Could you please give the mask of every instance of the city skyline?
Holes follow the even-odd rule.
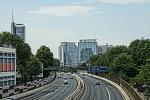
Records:
[[[31,46],[33,54],[35,54],[37,49],[39,49],[41,45],[45,45],[49,47],[54,54],[54,57],[58,58],[58,47],[61,42],[68,42],[66,41],[72,42],[77,41],[81,39],[95,38],[98,40],[98,44],[102,45],[107,43],[114,45],[129,45],[129,43],[135,39],[139,39],[143,37],[146,38],[150,38],[150,21],[148,20],[150,16],[150,2],[147,0],[91,0],[79,0],[73,1],[75,0],[63,1],[59,0],[55,1],[45,1],[39,0],[38,2],[35,0],[20,1],[18,0],[10,1],[6,0],[2,0],[0,6],[1,17],[0,22],[1,20],[0,27],[0,31],[7,31],[11,32],[11,26],[10,28],[11,18],[11,11],[14,11],[14,19],[16,23],[22,23],[26,25],[26,42]],[[10,7],[6,7],[6,5],[9,6]]]

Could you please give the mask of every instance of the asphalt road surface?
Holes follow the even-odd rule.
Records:
[[[82,77],[82,78],[85,83],[85,88],[86,86],[85,91],[86,92],[84,97],[83,100],[124,100],[122,96],[118,91],[117,89],[116,89],[112,86],[106,82],[103,81],[98,79],[94,78],[91,77],[86,75],[87,76]],[[94,83],[99,82],[100,84],[101,85],[97,85]]]
[[[64,74],[58,74],[57,78],[53,81],[49,87],[40,91],[37,92],[32,95],[22,98],[21,100],[63,100],[72,93],[75,89],[77,85],[77,82],[76,81],[71,74],[67,73],[62,73]],[[62,78],[66,77],[68,80],[68,84],[64,84],[63,81],[64,79]]]

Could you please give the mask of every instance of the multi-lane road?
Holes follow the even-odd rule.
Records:
[[[68,73],[63,73],[65,74],[58,74],[57,78],[50,84],[49,83],[49,87],[35,93],[29,96],[23,98],[20,100],[63,100],[68,96],[75,90],[77,86],[77,82],[73,77],[72,75]],[[98,79],[94,78],[90,76],[86,75],[87,76],[83,76],[82,78],[85,84],[85,93],[83,95],[82,100],[124,100],[122,96],[117,89],[110,85],[110,84]],[[66,84],[63,83],[64,77],[67,77],[69,82],[70,83]],[[96,81],[97,82],[101,83],[98,85],[96,85]],[[80,74],[79,76],[81,76]]]
[[[63,100],[69,95],[76,89],[77,83],[75,79],[74,79],[72,75],[67,73],[68,74],[64,73],[66,74],[58,74],[57,78],[51,83],[49,87],[35,93],[29,96],[22,98],[20,99],[23,100]],[[63,81],[63,77],[67,77],[68,79],[68,84],[64,84]]]
[[[87,76],[82,77],[83,80],[85,84],[86,89],[85,87],[85,94],[83,98],[83,100],[124,100],[122,96],[117,89],[112,86],[109,84],[101,80],[94,78],[91,77],[86,75]],[[97,82],[101,83],[98,85],[96,85],[96,81]]]

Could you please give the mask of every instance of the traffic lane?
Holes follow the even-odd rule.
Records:
[[[86,76],[89,80],[93,82],[94,85],[95,83],[95,82],[99,80],[101,83],[102,81],[102,85],[95,85],[95,90],[96,88],[95,93],[95,99],[98,100],[124,100],[122,96],[119,91],[108,83],[102,80],[97,79],[89,76]]]
[[[40,98],[42,96],[47,94],[46,91],[50,91],[48,92],[53,91],[56,89],[57,89],[58,86],[62,83],[62,79],[61,79],[57,77],[56,78],[53,82],[49,84],[49,87],[37,92],[36,92],[33,94],[26,97],[21,98],[21,100],[31,100],[35,99],[33,100],[37,99],[38,100],[38,98]]]
[[[52,98],[55,98],[50,100],[63,100],[68,96],[76,89],[77,85],[77,83],[75,79],[70,79],[69,84],[64,84],[65,88],[66,86],[65,91],[63,91],[60,93],[56,95],[57,96]]]
[[[119,90],[117,90],[113,87],[112,86],[108,86],[108,90],[112,93],[110,94],[111,96],[111,100],[124,100],[122,96],[118,91]]]
[[[90,80],[86,77],[82,77],[83,80],[85,84],[86,92],[84,97],[83,100],[94,100],[95,94],[94,95],[95,92],[94,91],[95,89],[91,80]]]
[[[104,90],[107,92],[108,96],[108,100],[110,99],[113,100],[124,100],[122,96],[118,90],[113,86],[107,82],[99,79],[95,79],[98,80],[103,83],[102,84],[101,86],[106,89]],[[102,100],[103,100],[103,99],[102,98]]]
[[[109,100],[109,96],[104,86],[100,85],[96,85],[95,87],[96,89],[96,93],[95,100]]]
[[[98,79],[90,77],[91,76],[86,76],[86,77],[90,82],[93,88],[94,88],[94,92],[96,93],[92,93],[95,95],[93,97],[93,95],[91,96],[95,99],[88,99],[91,100],[109,100],[109,96],[108,92],[104,86],[106,85],[98,85],[94,84],[99,80]],[[102,81],[100,80],[98,81],[100,82]]]
[[[68,79],[69,84],[66,84],[62,83],[60,87],[53,92],[52,92],[48,94],[43,98],[40,100],[63,100],[64,99],[69,95],[76,89],[77,83],[75,79],[73,78],[74,79],[69,79],[71,75],[72,74],[67,74],[64,76],[62,77],[67,77]]]

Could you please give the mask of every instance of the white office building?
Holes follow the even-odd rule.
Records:
[[[97,40],[95,39],[82,39],[84,40],[79,40],[78,44],[79,52],[79,64],[80,64],[87,61],[88,59],[89,61],[89,59],[92,55],[96,55],[97,53]]]
[[[61,66],[70,67],[74,67],[78,66],[78,48],[75,42],[61,42],[61,45],[59,47],[59,56],[60,64]]]
[[[3,87],[12,85],[16,85],[16,49],[10,48],[0,47],[0,87]]]
[[[98,48],[98,54],[104,54],[105,53],[113,47],[113,45],[109,45],[107,44],[105,45],[99,45]]]

